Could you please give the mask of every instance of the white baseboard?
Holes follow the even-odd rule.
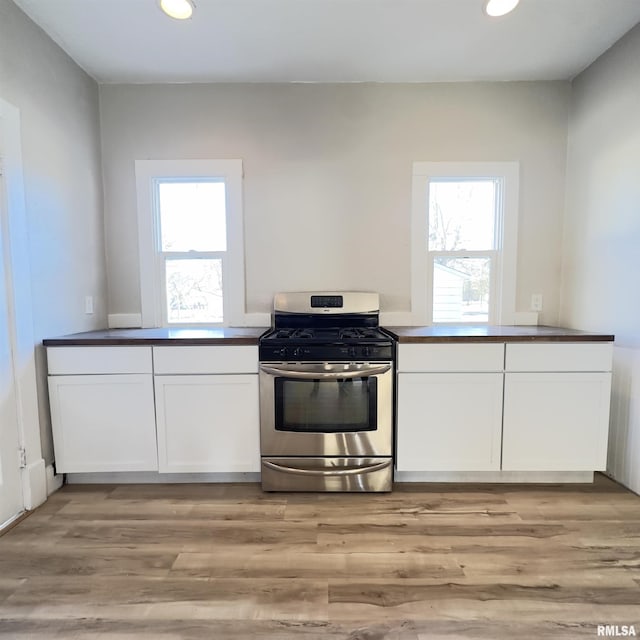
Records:
[[[264,313],[256,312],[254,313],[245,313],[238,321],[233,323],[233,326],[242,327],[263,327],[267,328],[271,326],[271,313]]]
[[[23,469],[22,478],[22,483],[24,503],[26,510],[32,510],[46,501],[47,497],[47,485],[44,459],[42,458],[34,462],[30,463]]]
[[[140,313],[127,313],[125,314],[109,314],[107,319],[109,328],[142,328],[142,317]]]
[[[418,326],[425,323],[420,323],[416,315],[409,311],[403,312],[386,312],[380,311],[380,325],[384,327],[387,326],[394,326],[398,327],[403,326]]]
[[[418,472],[396,471],[394,475],[394,482],[440,482],[445,483],[449,482],[462,483],[468,482],[481,483],[593,483],[594,472],[577,471],[565,472],[492,471],[480,472]]]
[[[66,480],[68,484],[105,484],[120,483],[125,484],[150,483],[229,483],[233,482],[246,483],[260,482],[261,474],[257,472],[202,473],[167,473],[163,474],[154,472],[107,472],[103,473],[66,473]]]
[[[416,313],[408,312],[384,312],[380,311],[380,325],[389,327],[396,326],[419,326],[428,325],[428,323],[421,320]],[[538,324],[538,318],[539,314],[536,312],[515,312],[510,320],[507,324],[534,326]]]
[[[45,470],[46,476],[46,484],[47,496],[49,496],[53,493],[58,490],[63,486],[63,482],[64,478],[62,474],[55,474],[54,470],[53,465],[47,465]]]
[[[538,312],[514,312],[513,323],[515,325],[522,325],[533,326],[538,325]]]
[[[108,327],[111,329],[142,328],[142,316],[138,313],[123,313],[119,314],[109,314],[107,319]],[[264,327],[266,328],[271,326],[271,315],[268,313],[249,313],[243,315],[238,321],[234,323],[234,327]]]

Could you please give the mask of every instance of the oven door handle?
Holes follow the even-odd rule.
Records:
[[[383,374],[391,370],[391,364],[384,364],[386,365],[373,366],[356,370],[328,371],[304,371],[297,369],[292,369],[268,365],[260,365],[260,370],[268,374],[275,376],[302,379],[334,379],[357,378]]]
[[[351,467],[326,469],[314,469],[291,467],[274,463],[263,459],[262,464],[266,467],[275,471],[298,475],[311,476],[345,476],[356,475],[366,473],[372,473],[386,468],[391,465],[391,460],[386,460],[372,465]]]

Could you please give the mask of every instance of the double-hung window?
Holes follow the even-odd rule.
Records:
[[[174,161],[136,161],[136,175],[138,194],[138,219],[142,314],[142,326],[177,326],[228,325],[238,323],[244,309],[244,273],[242,199],[242,165],[240,160],[178,160]]]
[[[512,323],[515,315],[515,280],[517,240],[518,194],[518,163],[439,163],[415,162],[413,173],[412,269],[412,306],[417,319],[430,323]]]

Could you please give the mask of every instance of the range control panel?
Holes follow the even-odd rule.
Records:
[[[310,298],[310,304],[311,308],[342,308],[344,305],[343,296],[339,295],[312,295]]]
[[[302,362],[307,361],[318,362],[341,361],[389,361],[393,359],[393,345],[329,345],[288,346],[265,344],[261,344],[259,348],[259,359],[264,362],[269,361],[291,361]]]

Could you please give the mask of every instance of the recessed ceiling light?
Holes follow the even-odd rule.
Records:
[[[497,17],[505,15],[514,10],[519,3],[519,0],[487,0],[484,9],[487,15],[493,17]]]
[[[194,4],[189,0],[160,0],[160,7],[167,15],[175,19],[182,20],[190,18],[193,12]]]

